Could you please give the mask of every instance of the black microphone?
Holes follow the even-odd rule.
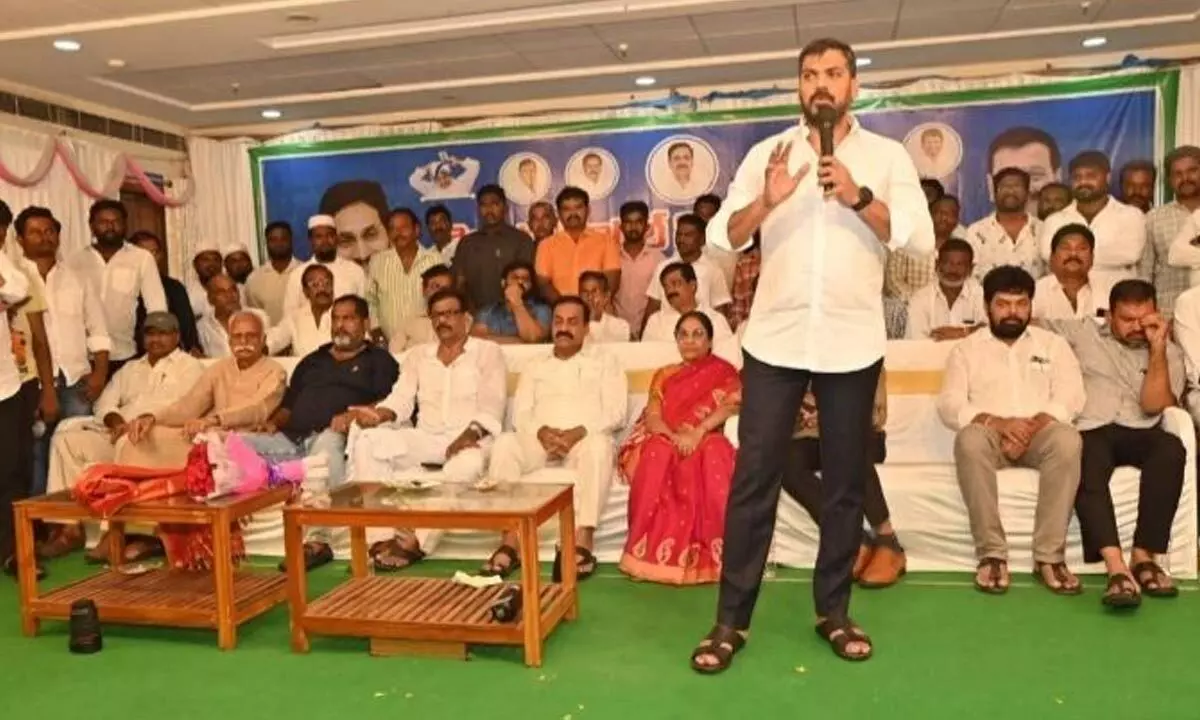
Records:
[[[821,157],[834,156],[834,127],[838,119],[836,110],[832,106],[824,105],[818,108],[816,115],[816,122],[819,134],[820,152]],[[832,193],[833,189],[832,184],[824,184],[826,194]]]

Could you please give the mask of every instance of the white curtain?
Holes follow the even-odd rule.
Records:
[[[249,150],[257,144],[253,140],[242,138],[225,141],[191,137],[188,145],[191,170],[191,179],[174,183],[168,192],[174,196],[181,194],[189,181],[196,184],[192,202],[181,208],[167,210],[168,235],[172,238],[171,273],[175,277],[192,279],[191,259],[195,248],[203,241],[221,246],[234,242],[244,242],[257,262],[258,244],[249,156]]]
[[[1200,65],[1189,65],[1182,68],[1181,73],[1176,134],[1176,145],[1187,145],[1200,146]]]
[[[0,196],[10,207],[14,216],[27,206],[36,205],[49,208],[63,224],[61,239],[63,253],[67,253],[90,242],[90,233],[87,223],[87,212],[93,200],[81,191],[60,159],[55,160],[50,172],[39,184],[23,189],[0,180]],[[48,133],[0,125],[0,158],[11,172],[18,176],[27,176],[38,163],[48,143]],[[119,154],[117,151],[89,142],[67,137],[79,168],[94,187],[102,186]],[[5,250],[11,253],[19,253],[14,234],[10,229],[10,242],[5,242]]]

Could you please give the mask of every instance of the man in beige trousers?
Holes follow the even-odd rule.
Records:
[[[943,422],[957,432],[954,449],[956,470],[979,560],[975,586],[987,594],[1003,594],[1010,585],[1007,542],[999,511],[997,470],[1014,466],[1034,469],[1040,472],[1033,542],[1034,578],[1056,594],[1073,595],[1081,592],[1081,586],[1064,561],[1066,532],[1080,478],[1081,437],[1071,423],[1084,406],[1085,394],[1079,363],[1065,339],[1030,324],[1035,282],[1021,267],[1005,266],[989,271],[983,282],[990,327],[961,341],[950,353],[937,406]]]

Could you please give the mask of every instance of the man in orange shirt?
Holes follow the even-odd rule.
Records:
[[[569,185],[557,195],[556,204],[563,230],[542,241],[539,245],[536,258],[536,273],[544,299],[552,304],[559,296],[579,294],[579,276],[586,271],[599,271],[607,276],[610,289],[615,292],[620,282],[620,249],[616,238],[606,229],[588,228],[589,197],[586,191]]]

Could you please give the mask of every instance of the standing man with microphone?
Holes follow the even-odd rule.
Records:
[[[858,92],[855,54],[847,44],[829,38],[810,42],[799,55],[799,95],[803,117],[798,125],[756,145],[746,156],[729,188],[725,204],[708,225],[708,243],[731,251],[746,249],[755,231],[762,231],[762,271],[744,337],[743,400],[739,429],[739,450],[726,515],[722,574],[716,624],[692,654],[692,668],[710,675],[726,670],[746,641],[772,537],[788,443],[802,399],[810,383],[817,400],[821,456],[833,459],[824,469],[820,542],[813,584],[818,633],[844,660],[866,660],[874,651],[869,637],[848,617],[852,566],[861,541],[864,490],[871,454],[868,450],[875,390],[887,342],[881,296],[887,253],[904,249],[919,255],[934,251],[934,231],[915,167],[901,144],[866,130],[848,112]],[[820,122],[826,119],[831,136],[823,143]]]

